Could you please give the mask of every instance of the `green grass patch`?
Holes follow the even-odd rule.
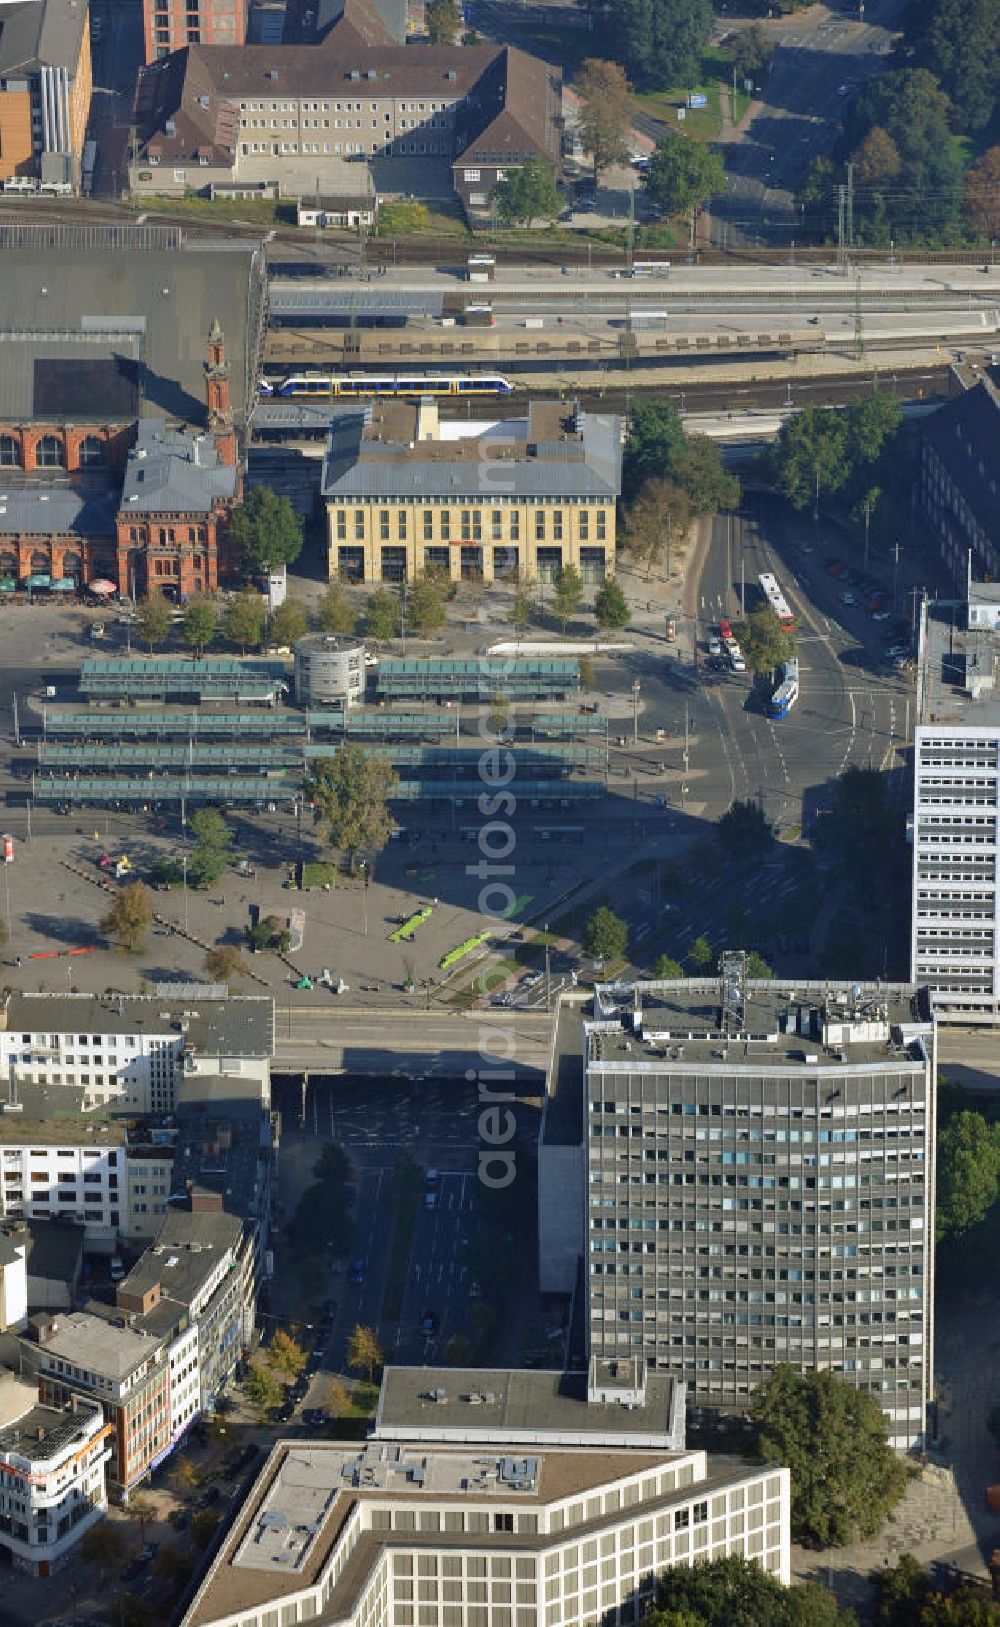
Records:
[[[389,935],[389,942],[396,943],[411,940],[417,929],[433,915],[433,905],[428,905],[415,912],[409,917]]]
[[[381,1309],[381,1321],[397,1321],[400,1316],[407,1277],[413,1236],[423,1185],[423,1171],[415,1161],[407,1157],[401,1160],[396,1168],[393,1179],[395,1210]]]
[[[337,866],[332,863],[320,861],[303,862],[302,873],[302,889],[319,888],[336,883],[338,873]]]
[[[488,929],[472,936],[440,958],[438,963],[440,970],[447,970],[468,954],[485,943],[490,938],[491,933]]]
[[[376,236],[382,239],[426,235],[468,238],[471,234],[457,200],[436,199],[432,204],[399,200],[386,201],[380,207]]]
[[[213,199],[194,196],[180,198],[151,198],[142,200],[144,210],[149,213],[178,215],[190,218],[198,218],[256,225],[295,225],[295,206],[286,201],[266,198],[252,199]]]

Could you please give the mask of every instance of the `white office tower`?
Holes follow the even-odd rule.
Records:
[[[888,1417],[890,1440],[902,1449],[920,1444],[933,1385],[934,1093],[936,1028],[927,993],[912,986],[747,982],[744,955],[724,955],[722,978],[605,986],[596,991],[594,1020],[584,1022],[586,1237],[590,1354],[599,1360],[640,1356],[686,1383],[689,1404],[740,1413],[776,1364],[835,1371],[874,1394]]]
[[[924,603],[921,618],[915,746],[911,976],[932,990],[935,1012],[942,1023],[994,1024],[1000,1021],[1000,971],[997,869],[1000,799],[1000,584],[969,584],[966,601]]]

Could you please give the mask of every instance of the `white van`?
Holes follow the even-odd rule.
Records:
[[[734,641],[728,647],[728,655],[731,668],[734,672],[746,672],[746,664],[739,645]]]

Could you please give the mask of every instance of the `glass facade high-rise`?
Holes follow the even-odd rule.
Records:
[[[725,1010],[719,981],[692,980],[597,990],[594,1020],[584,1023],[587,1187],[586,1238],[591,1356],[642,1356],[687,1382],[690,1404],[739,1412],[776,1363],[836,1370],[876,1396],[888,1417],[890,1438],[901,1448],[921,1443],[933,1382],[934,1097],[936,1027],[926,994],[911,986],[747,983],[741,1001]]]

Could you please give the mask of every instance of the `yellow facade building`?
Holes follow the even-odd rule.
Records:
[[[424,398],[417,402],[385,400],[336,412],[323,466],[322,491],[327,513],[329,578],[368,583],[411,581],[430,569],[455,580],[553,580],[562,566],[574,565],[585,583],[598,584],[614,571],[616,508],[621,482],[621,420],[617,416],[584,414],[570,403],[532,401],[527,416],[486,425],[440,419],[436,400]]]

